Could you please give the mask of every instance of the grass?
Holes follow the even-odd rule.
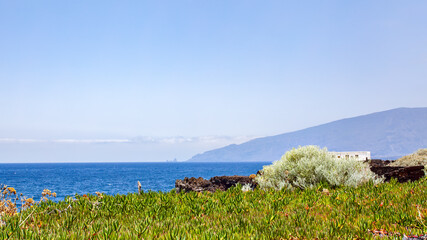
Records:
[[[2,218],[4,223],[0,230],[0,239],[161,239],[337,239],[370,239],[381,233],[387,236],[381,239],[403,238],[403,234],[427,234],[427,177],[418,181],[400,184],[395,181],[376,185],[368,184],[355,188],[343,187],[328,189],[321,185],[311,189],[299,190],[264,191],[258,189],[246,192],[241,191],[240,186],[230,189],[226,192],[204,193],[147,192],[113,196],[100,194],[69,197],[57,203],[50,200],[41,202],[10,216],[3,214]]]

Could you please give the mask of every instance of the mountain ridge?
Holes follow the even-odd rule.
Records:
[[[427,107],[415,108],[410,108],[402,107],[338,120],[315,126],[299,130],[267,137],[257,138],[241,144],[233,144],[220,148],[211,150],[194,156],[187,161],[196,162],[214,162],[271,161],[278,160],[288,150],[294,147],[306,145],[318,145],[332,151],[371,151],[372,158],[390,159],[394,159],[413,152],[420,148],[427,147]]]

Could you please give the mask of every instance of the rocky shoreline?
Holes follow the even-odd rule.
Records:
[[[200,177],[195,179],[194,177],[181,179],[176,180],[175,185],[176,192],[191,192],[189,191],[201,192],[205,191],[214,192],[218,190],[224,191],[238,184],[245,185],[249,185],[253,190],[256,186],[256,182],[254,180],[255,175],[254,174],[250,176],[217,176],[213,177],[208,180]],[[387,166],[394,161],[374,159],[369,161],[371,171],[379,176],[383,176],[387,182],[394,178],[401,183],[411,181],[415,181],[425,176],[424,170],[424,166],[411,166],[407,167],[403,166]]]
[[[192,178],[187,178],[187,177],[182,180],[178,179],[175,183],[175,188],[177,193],[182,192],[191,192],[189,191],[201,192],[205,191],[214,192],[217,190],[225,191],[230,188],[238,184],[245,185],[249,184],[253,190],[256,186],[254,179],[253,181],[255,175],[247,176],[240,176],[234,175],[236,176],[217,176],[213,177],[208,180],[200,177],[198,178],[190,177]]]

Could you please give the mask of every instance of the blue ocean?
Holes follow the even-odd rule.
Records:
[[[57,197],[51,200],[57,201],[62,200],[67,196],[74,196],[76,193],[80,195],[90,193],[100,192],[111,195],[137,192],[137,181],[141,182],[144,191],[160,191],[165,192],[170,191],[174,188],[176,179],[182,179],[185,177],[201,177],[208,179],[214,176],[233,175],[247,175],[254,174],[264,166],[271,164],[270,162],[242,163],[184,163],[180,162],[176,163],[145,163],[40,163],[18,164],[0,164],[0,183],[15,188],[17,192],[22,194],[27,197],[32,197],[36,200],[40,199],[43,189],[47,189],[57,193]]]

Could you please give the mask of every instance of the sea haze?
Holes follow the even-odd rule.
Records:
[[[37,200],[41,197],[41,193],[45,188],[57,193],[57,198],[53,200],[61,200],[68,196],[74,196],[76,193],[81,195],[89,193],[102,192],[109,195],[124,194],[137,191],[137,181],[141,182],[143,190],[160,191],[169,191],[173,189],[176,179],[182,179],[185,177],[197,177],[210,178],[214,176],[233,175],[247,175],[254,174],[264,166],[271,164],[271,162],[243,163],[156,163],[143,162],[145,163],[41,163],[19,164],[0,164],[0,184],[4,184],[15,188],[20,193],[28,197],[33,197]]]

